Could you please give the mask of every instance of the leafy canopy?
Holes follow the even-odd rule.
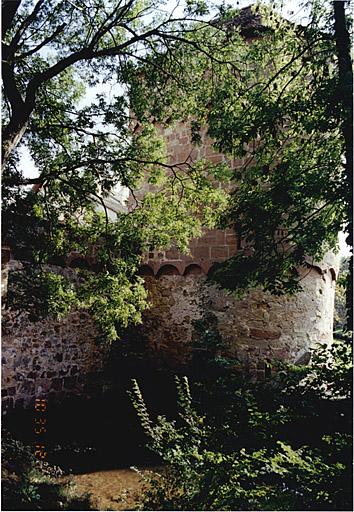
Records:
[[[246,251],[225,263],[213,275],[224,287],[234,290],[260,285],[274,293],[294,292],[302,288],[296,269],[300,266],[308,266],[321,259],[325,251],[337,248],[337,234],[350,220],[351,191],[350,180],[351,172],[344,127],[348,114],[345,106],[338,62],[332,3],[312,1],[307,26],[299,26],[283,19],[275,1],[271,7],[261,3],[241,11],[226,8],[216,23],[224,28],[225,44],[215,51],[211,63],[206,55],[196,55],[191,47],[176,46],[173,55],[167,54],[159,57],[160,66],[169,66],[171,76],[178,71],[181,59],[188,72],[183,83],[177,85],[162,72],[159,77],[159,89],[155,87],[156,78],[147,68],[144,82],[136,80],[130,92],[134,111],[144,120],[153,114],[161,123],[182,118],[192,118],[194,129],[191,138],[198,142],[201,127],[206,126],[216,149],[234,159],[232,182],[233,193],[224,217],[224,225],[233,226],[245,241]],[[189,36],[197,44],[204,35],[198,32]]]
[[[163,141],[149,119],[137,124],[126,91],[131,81],[139,75],[141,62],[156,72],[154,57],[171,52],[176,40],[181,45],[192,45],[195,52],[202,51],[202,47],[187,36],[208,26],[206,22],[195,22],[208,11],[204,2],[189,1],[184,9],[167,11],[161,2],[131,0],[41,1],[24,1],[4,2],[3,59],[3,168],[3,241],[10,246],[15,256],[39,265],[63,263],[69,251],[76,251],[91,262],[91,269],[79,272],[82,278],[76,286],[64,282],[66,276],[48,278],[48,269],[35,271],[39,300],[49,301],[45,309],[53,313],[66,311],[69,304],[88,308],[99,321],[109,340],[118,337],[117,328],[140,320],[141,312],[147,305],[143,282],[136,274],[142,253],[152,247],[175,245],[182,250],[187,250],[189,238],[200,235],[202,225],[214,226],[225,206],[225,194],[211,186],[209,178],[219,171],[205,162],[185,167],[182,163],[169,165]],[[122,186],[131,192],[133,205],[129,212],[123,204],[113,215],[106,204]],[[39,177],[24,177],[20,156],[23,147],[28,150],[38,171]],[[111,85],[111,94],[99,93],[92,99],[88,98],[89,87],[101,87],[105,82]],[[152,190],[142,198],[133,192],[146,181]],[[216,28],[212,28],[215,46],[220,45]],[[184,76],[181,69],[176,81]]]

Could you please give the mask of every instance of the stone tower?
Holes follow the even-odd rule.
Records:
[[[207,278],[215,263],[221,262],[244,250],[243,244],[232,229],[222,230],[206,230],[202,237],[191,241],[189,255],[184,255],[172,248],[165,251],[156,251],[146,254],[139,273],[144,276],[152,307],[144,315],[144,322],[138,334],[146,338],[155,357],[161,358],[165,363],[176,367],[188,359],[190,352],[190,343],[194,332],[193,321],[212,314],[215,320],[214,326],[221,335],[224,343],[224,354],[237,358],[254,371],[262,373],[265,360],[278,359],[294,362],[307,360],[309,349],[319,342],[329,343],[332,339],[334,299],[337,259],[333,254],[328,254],[322,263],[311,264],[299,270],[303,291],[293,296],[274,296],[259,289],[253,290],[238,299],[215,285],[208,285]],[[190,142],[190,129],[188,124],[178,124],[163,131],[171,164],[205,158],[215,163],[226,161],[235,168],[242,162],[228,160],[225,156],[215,152],[205,129],[202,135],[202,144],[196,148]],[[137,193],[143,194],[147,190],[146,185]]]

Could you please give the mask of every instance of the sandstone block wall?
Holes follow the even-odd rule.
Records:
[[[221,262],[236,255],[241,248],[240,240],[232,229],[220,230],[205,230],[203,236],[197,239],[191,240],[189,248],[191,253],[187,254],[179,253],[174,247],[167,250],[156,250],[146,254],[140,272],[143,275],[159,275],[172,274],[176,273],[181,275],[198,274],[202,273],[207,274],[211,269],[214,263]]]

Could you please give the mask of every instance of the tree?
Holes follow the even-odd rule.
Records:
[[[283,20],[276,9],[264,5],[239,11],[222,6],[212,21],[193,21],[207,10],[202,2],[187,2],[187,16],[174,20],[171,14],[157,14],[158,3],[118,2],[44,2],[39,0],[34,7],[26,1],[6,10],[4,37],[4,109],[8,122],[4,129],[4,211],[5,241],[39,263],[56,261],[73,248],[86,255],[95,248],[96,275],[86,273],[86,285],[71,294],[73,302],[90,309],[98,319],[108,317],[106,328],[110,338],[116,337],[116,321],[138,321],[141,309],[146,306],[145,293],[136,273],[141,253],[150,246],[161,247],[174,243],[186,251],[189,238],[198,235],[202,226],[233,225],[249,245],[249,251],[225,263],[214,276],[226,288],[243,289],[260,284],[274,293],[294,292],[302,287],[296,269],[301,265],[311,265],[311,259],[320,258],[324,251],[336,245],[338,231],[348,222],[350,211],[350,165],[349,103],[342,100],[349,74],[347,33],[343,18],[327,26],[331,4],[318,5],[314,0],[309,24],[304,28]],[[170,165],[153,124],[191,119],[191,140],[198,145],[201,126],[207,125],[217,149],[243,162],[237,169],[190,161]],[[116,222],[110,223],[103,198],[118,184],[124,184],[136,200],[137,207],[131,214],[118,214]],[[111,102],[102,94],[88,106],[79,106],[86,84],[97,85],[100,76],[125,87],[117,90]],[[41,175],[27,181],[19,174],[15,146],[20,141],[28,147]],[[157,191],[138,201],[133,192],[144,178]],[[209,179],[228,180],[231,176],[234,191],[228,200],[227,190],[213,188]],[[27,193],[22,184],[39,183],[41,194]],[[59,291],[64,282],[46,283],[44,289]],[[103,207],[104,216],[95,213],[93,199]],[[340,78],[335,56],[342,50]],[[347,164],[341,161],[347,145]]]
[[[148,95],[153,82],[148,72],[145,82],[139,86],[145,90],[144,103],[135,102],[137,82],[131,92],[135,111],[142,112],[142,116],[153,113],[161,123],[168,117],[191,116],[195,127],[206,125],[217,149],[240,162],[233,172],[234,189],[224,223],[233,226],[248,244],[248,251],[222,264],[213,277],[231,291],[260,285],[274,293],[294,292],[302,288],[296,268],[309,266],[327,250],[336,248],[338,232],[345,226],[351,232],[352,198],[352,110],[351,105],[352,77],[348,28],[349,20],[345,13],[344,2],[320,2],[310,1],[311,8],[306,26],[297,25],[282,18],[275,1],[270,8],[263,3],[240,11],[224,10],[217,23],[225,29],[228,37],[227,50],[218,51],[211,64],[205,59],[195,59],[188,49],[180,49],[189,71],[189,79],[173,108],[170,101],[175,85],[166,78],[164,96]],[[352,245],[351,234],[347,240]]]
[[[32,1],[14,1],[4,0],[2,5],[3,25],[2,67],[4,95],[7,102],[8,121],[3,129],[3,145],[2,162],[6,163],[14,149],[21,140],[28,127],[30,120],[38,114],[39,101],[43,101],[43,92],[48,84],[65,72],[70,73],[79,66],[88,68],[81,78],[81,83],[89,79],[93,85],[99,81],[98,74],[103,71],[106,77],[112,72],[119,78],[125,63],[132,57],[139,59],[139,53],[144,55],[144,51],[158,51],[165,48],[177,37],[183,38],[182,22],[188,22],[188,15],[177,18],[170,13],[155,15],[159,10],[159,2],[140,3],[135,0],[119,1],[96,1],[86,3],[81,0],[74,2],[66,0],[60,2],[39,0],[33,5]],[[206,9],[203,5],[189,2],[189,12],[192,17]]]
[[[344,199],[347,206],[347,243],[353,250],[353,106],[352,102],[353,94],[353,71],[350,52],[351,48],[350,39],[344,6],[345,2],[333,2],[335,25],[334,23],[336,45],[338,60],[338,94],[342,108],[341,127],[345,143],[345,158],[346,188]],[[347,291],[346,295],[347,309],[347,328],[353,331],[353,255],[349,263],[349,271],[347,279]]]
[[[148,120],[138,125],[131,114],[125,89],[130,77],[139,73],[138,65],[142,63],[154,70],[164,71],[155,60],[162,54],[171,53],[175,40],[181,45],[191,45],[194,52],[209,53],[188,36],[193,32],[204,29],[209,23],[196,20],[208,10],[202,1],[188,1],[184,12],[176,17],[173,12],[163,11],[159,1],[119,0],[38,0],[35,4],[29,0],[14,2],[4,0],[3,5],[3,170],[3,242],[9,245],[16,256],[39,266],[34,272],[28,268],[30,280],[18,279],[32,286],[34,277],[37,282],[38,305],[47,312],[64,314],[72,306],[88,308],[101,325],[108,339],[116,339],[118,326],[139,321],[141,312],[147,305],[142,281],[136,274],[142,252],[150,247],[174,244],[186,251],[189,237],[199,235],[202,223],[211,225],[215,222],[224,203],[223,194],[212,187],[206,176],[209,171],[204,165],[182,168],[182,164],[168,165],[163,143]],[[109,218],[104,198],[117,186],[127,187],[133,195],[143,178],[152,185],[159,182],[159,193],[145,196],[131,213],[119,212],[114,222]],[[84,256],[92,256],[93,268],[79,271],[85,282],[76,287],[61,275],[53,274],[53,269],[40,270],[44,263],[63,263],[65,254],[75,249]],[[20,148],[27,147],[40,175],[34,178],[24,178],[19,161]],[[84,102],[86,89],[109,80],[113,89],[113,99],[102,93],[89,104]],[[8,298],[19,307],[24,294],[15,292]],[[172,79],[180,81],[184,73],[181,69]],[[221,44],[218,38],[211,38],[209,46]],[[24,185],[36,185],[36,189],[28,190]],[[104,213],[96,212],[98,203]]]

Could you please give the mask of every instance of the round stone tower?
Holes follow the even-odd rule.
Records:
[[[144,315],[144,322],[139,333],[146,338],[154,355],[170,365],[178,366],[189,358],[191,341],[194,335],[193,321],[208,315],[214,317],[214,327],[221,335],[224,345],[223,353],[236,358],[256,372],[263,372],[265,360],[278,359],[294,362],[307,362],[309,349],[319,342],[329,343],[332,339],[335,284],[338,262],[335,254],[328,254],[321,263],[308,264],[306,268],[299,269],[302,291],[292,296],[275,296],[258,289],[248,292],[241,298],[237,298],[219,287],[208,283],[207,276],[213,269],[213,265],[229,258],[244,250],[243,243],[232,229],[222,230],[206,230],[202,237],[191,241],[189,255],[184,255],[172,248],[165,251],[153,251],[145,255],[140,271],[145,280],[152,306]],[[202,133],[202,144],[195,148],[190,142],[190,127],[186,124],[178,124],[163,131],[171,164],[206,158],[215,163],[225,161],[234,168],[243,162],[232,160],[215,152],[212,146],[212,141],[206,134],[206,129]],[[149,187],[145,184],[137,193],[143,195]]]

